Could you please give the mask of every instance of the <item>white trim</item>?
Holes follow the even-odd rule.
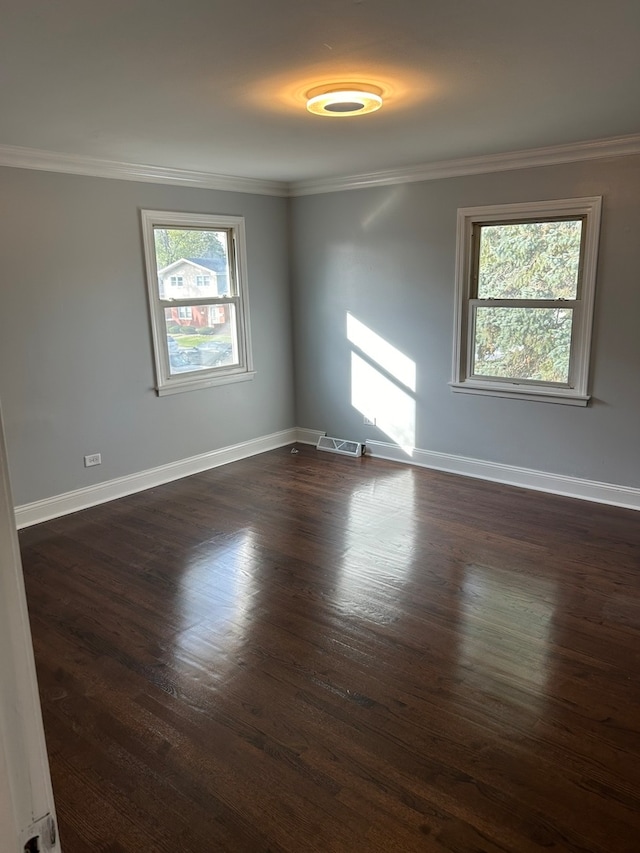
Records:
[[[202,214],[142,209],[141,217],[149,307],[151,321],[156,382],[156,393],[160,396],[252,379],[254,375],[249,314],[249,290],[247,276],[246,235],[244,217],[219,214]],[[158,291],[159,276],[154,235],[154,228],[205,228],[211,231],[228,231],[227,243],[229,272],[235,284],[232,295],[221,297],[209,297],[170,299],[161,298]],[[238,363],[227,367],[212,367],[181,374],[172,374],[167,339],[165,312],[169,305],[176,308],[211,304],[227,304],[235,306],[235,335]]]
[[[212,172],[130,163],[15,146],[0,145],[0,166],[132,181],[185,186],[226,191],[283,197],[289,195],[287,182],[217,174]]]
[[[36,823],[49,814],[55,821],[55,811],[42,720],[18,540],[15,523],[7,465],[6,451],[0,415],[0,792],[5,800],[0,810],[0,849],[20,851],[31,834],[37,835]],[[51,848],[52,853],[59,853],[61,847],[57,843]]]
[[[525,150],[441,161],[397,169],[383,170],[349,176],[295,181],[289,184],[289,195],[293,197],[431,180],[563,164],[597,159],[640,154],[640,134],[624,136]]]
[[[18,825],[18,820],[13,802],[11,787],[12,781],[12,774],[6,758],[4,744],[4,737],[0,735],[0,830],[1,836],[5,841],[12,840],[14,849],[19,851],[18,842],[20,835],[20,831]],[[0,722],[0,729],[3,727]]]
[[[451,387],[452,391],[583,406],[589,402],[588,382],[602,202],[602,196],[459,208],[457,214],[454,320],[454,338]],[[473,230],[475,225],[493,222],[507,222],[512,219],[552,219],[558,216],[585,217],[585,226],[583,236],[583,270],[580,292],[575,299],[561,304],[571,305],[573,312],[568,386],[561,386],[550,383],[492,379],[472,375],[472,356],[474,345],[474,325],[471,303],[475,301],[472,280],[472,256],[479,248],[473,246]],[[509,300],[509,304],[545,304],[544,300]],[[502,300],[491,300],[498,307]]]
[[[0,166],[132,181],[185,186],[280,197],[292,197],[480,174],[640,154],[640,133],[623,136],[517,151],[432,162],[403,168],[382,170],[348,176],[311,179],[292,182],[223,175],[210,172],[123,162],[16,146],[0,145]]]
[[[535,386],[520,386],[516,387],[511,383],[490,383],[470,379],[463,382],[449,382],[452,392],[476,395],[521,399],[539,402],[548,402],[581,407],[586,407],[591,399],[591,395],[583,395],[567,390],[546,390],[542,393],[536,392]]]
[[[626,508],[640,510],[640,489],[568,476],[549,473],[527,468],[492,462],[456,455],[414,448],[404,449],[395,444],[366,440],[367,455],[374,457],[418,466],[543,492]]]
[[[303,428],[291,428],[282,431],[102,483],[16,507],[15,512],[17,525],[20,529],[116,499],[255,455],[295,443],[316,445],[319,437],[326,435],[326,431]],[[617,506],[640,510],[640,489],[544,472],[456,455],[414,448],[403,449],[397,445],[380,441],[366,440],[366,453],[370,456],[535,490]]]
[[[243,370],[222,374],[222,373],[204,378],[198,378],[193,381],[189,381],[189,377],[194,374],[183,374],[176,377],[169,378],[164,386],[156,385],[154,389],[158,397],[199,390],[220,385],[253,380],[257,373],[256,371],[249,371]]]
[[[143,471],[20,506],[15,508],[16,522],[19,529],[84,509],[217,467],[297,442],[298,430],[291,428],[267,435]]]
[[[300,443],[316,446],[320,437],[326,436],[326,431],[321,431],[302,428],[297,428],[297,442]]]

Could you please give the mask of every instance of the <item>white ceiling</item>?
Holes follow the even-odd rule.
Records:
[[[0,146],[19,146],[75,155],[280,181],[293,181],[355,174],[453,159],[640,133],[640,0],[343,0],[100,0],[0,0]],[[323,82],[344,81],[379,82],[388,97],[379,113],[349,118],[316,117],[305,112],[305,91]]]

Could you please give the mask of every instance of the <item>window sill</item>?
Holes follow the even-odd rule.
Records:
[[[200,378],[196,380],[187,380],[183,379],[175,380],[171,380],[166,383],[155,388],[157,396],[164,396],[207,388],[215,386],[252,380],[256,376],[256,371],[243,371],[243,372]]]
[[[582,395],[570,389],[546,389],[505,384],[458,382],[450,382],[450,386],[453,392],[460,393],[519,399],[558,404],[587,407],[591,395]]]

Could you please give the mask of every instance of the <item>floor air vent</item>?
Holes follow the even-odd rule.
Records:
[[[317,445],[317,449],[355,457],[363,455],[365,447],[363,443],[350,440],[346,440],[325,436],[321,436],[318,441]]]

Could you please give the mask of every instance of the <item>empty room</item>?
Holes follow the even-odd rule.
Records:
[[[4,5],[0,33],[0,297],[0,853],[264,853],[422,851],[429,853],[637,853],[640,835],[640,286],[640,5],[622,0],[388,2],[369,0],[202,2],[27,0]]]

